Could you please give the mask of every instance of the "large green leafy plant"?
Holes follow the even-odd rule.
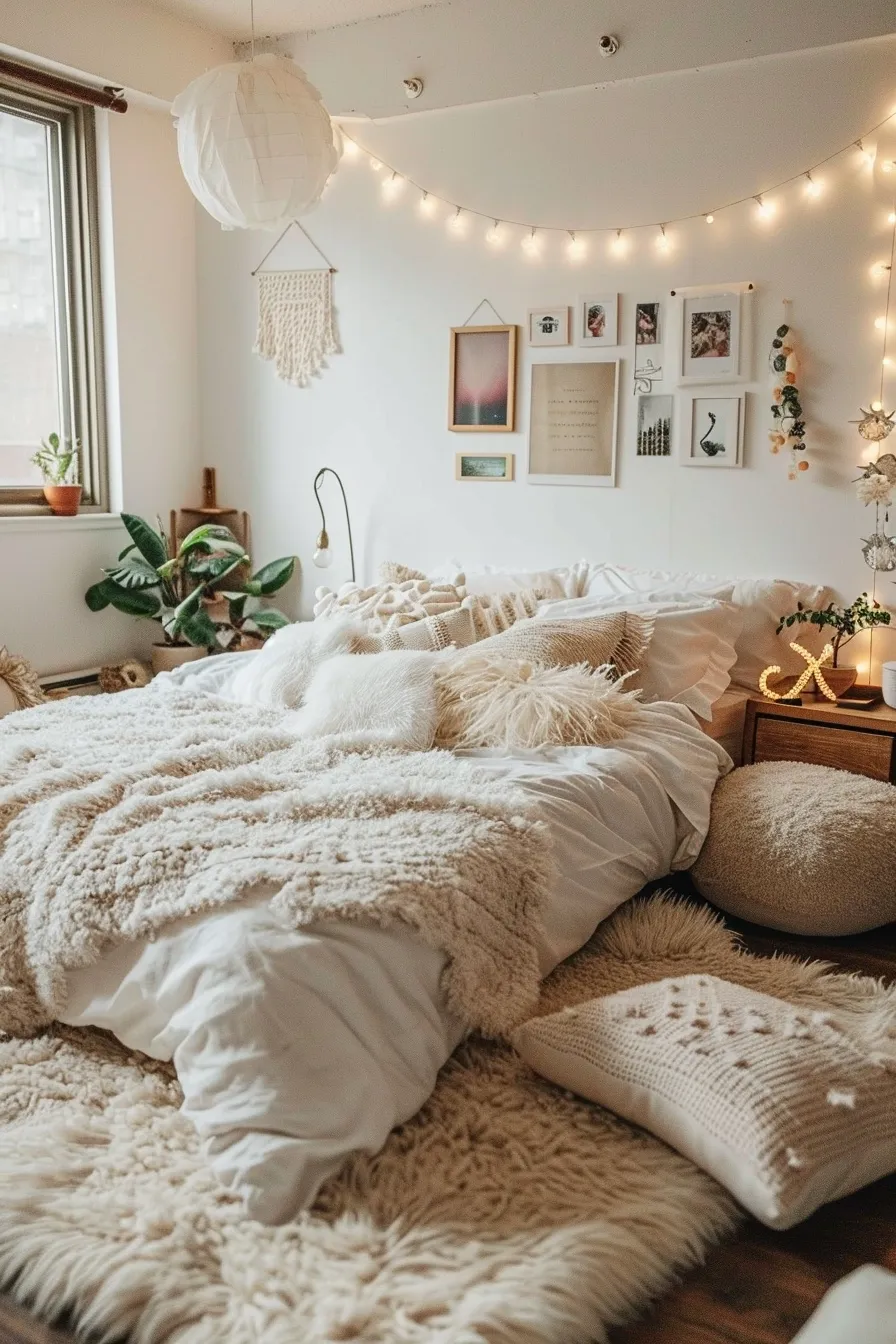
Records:
[[[251,559],[243,546],[227,527],[203,523],[182,540],[173,556],[161,525],[157,530],[137,515],[120,515],[131,540],[114,565],[103,570],[104,578],[86,591],[85,600],[92,612],[111,606],[128,615],[159,621],[166,643],[210,648],[229,648],[251,639],[263,639],[290,621],[276,608],[264,605],[264,600],[282,588],[292,576],[297,558],[288,556],[271,562],[250,576]]]
[[[833,667],[838,667],[841,648],[845,646],[860,632],[880,625],[890,625],[891,613],[870,600],[867,593],[863,593],[848,607],[838,607],[832,602],[827,607],[819,609],[806,608],[800,602],[796,611],[782,618],[777,628],[778,635],[787,627],[807,623],[823,629],[829,629],[835,632],[830,641],[833,648]]]

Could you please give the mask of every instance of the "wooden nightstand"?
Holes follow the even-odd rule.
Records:
[[[852,709],[825,700],[804,697],[802,706],[787,705],[754,697],[748,702],[745,721],[743,760],[744,765],[765,761],[797,761],[834,767],[896,784],[896,711],[882,703],[866,710]]]

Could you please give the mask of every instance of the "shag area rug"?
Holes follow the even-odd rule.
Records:
[[[471,1038],[456,1051],[428,1104],[374,1158],[358,1157],[327,1185],[313,1210],[288,1227],[268,1228],[247,1219],[236,1201],[216,1185],[191,1127],[178,1113],[180,1093],[172,1071],[124,1049],[102,1034],[57,1029],[30,1040],[0,1040],[0,1282],[47,1319],[67,1310],[81,1331],[143,1344],[601,1344],[612,1325],[628,1320],[740,1220],[730,1197],[700,1170],[652,1137],[541,1080],[504,1045]],[[668,976],[707,972],[808,1005],[871,1011],[884,993],[872,980],[826,974],[824,965],[753,957],[708,910],[660,896],[624,906],[576,957],[559,968],[544,985],[540,1013]]]

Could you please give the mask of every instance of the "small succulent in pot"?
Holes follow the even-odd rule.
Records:
[[[44,481],[44,495],[52,512],[60,516],[75,516],[79,511],[82,486],[78,481],[81,444],[79,439],[62,438],[54,432],[41,442],[41,446],[30,460],[40,470]]]

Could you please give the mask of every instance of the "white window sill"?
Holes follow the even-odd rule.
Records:
[[[0,534],[7,532],[38,532],[51,531],[55,533],[68,531],[117,530],[123,527],[119,513],[85,512],[74,516],[59,516],[43,514],[0,514]]]

